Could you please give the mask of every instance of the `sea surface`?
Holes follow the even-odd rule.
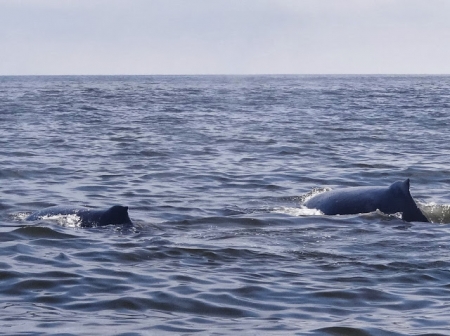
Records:
[[[266,335],[450,335],[450,76],[75,76],[45,77],[0,77],[0,335]],[[385,186],[410,178],[412,195],[432,223],[405,223],[398,214],[388,215],[378,212],[356,215],[326,216],[302,206],[304,199],[320,191],[352,186]],[[117,204],[127,206],[134,225],[84,228],[64,218],[26,222],[27,215],[49,206],[66,204],[101,209]]]

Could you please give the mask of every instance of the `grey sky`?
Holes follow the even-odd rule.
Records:
[[[358,73],[391,74],[450,74],[450,0],[0,0],[0,75],[71,74],[289,74],[353,74]]]

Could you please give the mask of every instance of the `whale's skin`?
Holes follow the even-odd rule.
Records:
[[[39,220],[54,216],[64,216],[75,215],[79,217],[81,227],[89,227],[111,225],[109,224],[118,225],[133,225],[128,214],[128,206],[115,205],[107,209],[100,210],[98,209],[93,209],[82,207],[54,206],[42,209],[32,214],[25,219],[28,221],[32,221]]]
[[[407,179],[404,181],[398,181],[387,187],[352,187],[333,190],[319,194],[306,201],[304,204],[307,208],[317,209],[326,215],[339,215],[367,213],[379,210],[386,214],[402,213],[402,219],[409,222],[430,222],[418,207],[411,195],[409,189],[411,180]]]

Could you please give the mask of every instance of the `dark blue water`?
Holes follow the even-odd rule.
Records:
[[[224,76],[80,77],[0,77],[0,334],[146,335],[155,334],[238,335],[450,335],[450,120],[450,76]],[[335,188],[349,186],[384,186],[410,177],[412,195],[433,223],[406,223],[397,216],[376,213],[342,216],[325,216],[302,207],[302,201],[316,188]],[[63,204],[101,208],[116,204],[127,205],[134,227],[81,228],[67,219],[26,222],[26,216],[37,209]]]

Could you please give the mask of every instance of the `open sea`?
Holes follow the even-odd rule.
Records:
[[[353,336],[450,335],[450,76],[40,76],[32,77],[0,77],[0,335],[349,335]],[[356,215],[326,216],[302,206],[304,199],[320,190],[354,186],[385,186],[408,177],[411,181],[411,193],[432,223],[407,223],[396,216],[378,212]],[[117,204],[128,206],[133,227],[114,226],[83,228],[65,219],[29,222],[24,219],[32,212],[49,206],[66,204],[103,209]]]

